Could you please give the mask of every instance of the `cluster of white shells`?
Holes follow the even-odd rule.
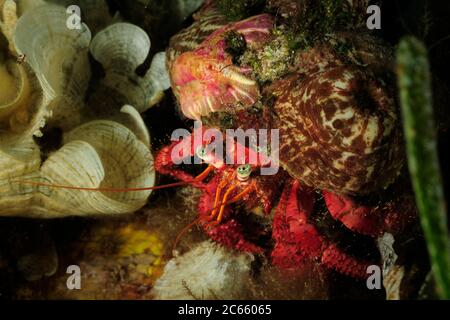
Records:
[[[136,188],[153,186],[155,180],[149,135],[140,114],[158,102],[170,84],[165,69],[165,55],[161,53],[155,55],[151,67],[144,76],[138,76],[134,71],[146,58],[150,50],[150,39],[143,30],[132,24],[120,22],[120,17],[110,17],[104,0],[78,1],[90,7],[83,12],[83,22],[95,21],[93,37],[87,24],[83,23],[81,29],[68,29],[66,22],[68,17],[65,1],[22,1],[0,0],[0,49],[10,51],[0,60],[0,216],[58,217],[72,215],[90,215],[117,214],[134,212],[145,204],[151,191],[128,192],[118,193],[72,190],[20,183],[20,181],[31,181],[57,185],[89,187]],[[97,85],[97,91],[107,93],[115,98],[109,100],[99,94],[93,94],[99,103],[104,99],[110,103],[106,112],[96,111],[96,99],[87,102],[87,92],[92,75],[88,52],[104,67],[105,75]],[[62,146],[42,161],[40,148],[33,137],[42,136],[41,130],[45,125],[63,129]],[[21,57],[19,62],[15,57]]]

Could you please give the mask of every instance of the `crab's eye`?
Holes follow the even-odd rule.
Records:
[[[197,156],[202,159],[206,157],[207,153],[206,148],[204,147],[198,147],[196,151]]]
[[[244,181],[248,179],[252,171],[251,165],[249,164],[244,164],[237,167],[237,176],[239,180]]]

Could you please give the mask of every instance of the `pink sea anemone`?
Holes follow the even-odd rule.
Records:
[[[257,82],[250,77],[251,69],[244,67],[240,67],[233,64],[232,57],[226,50],[225,36],[230,32],[241,34],[247,47],[255,46],[265,41],[269,38],[274,22],[272,17],[266,13],[234,23],[228,24],[213,33],[195,50],[186,52],[178,56],[170,68],[170,72],[173,91],[179,102],[183,113],[187,118],[198,119],[212,112],[225,109],[238,103],[243,107],[252,106],[259,98],[260,92]]]

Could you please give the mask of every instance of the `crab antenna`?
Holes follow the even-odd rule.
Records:
[[[185,185],[196,181],[194,178],[190,181],[185,181],[168,184],[150,187],[128,188],[93,188],[72,186],[58,185],[48,183],[40,182],[25,180],[13,180],[13,182],[20,184],[32,185],[37,186],[44,186],[52,188],[74,190],[90,191],[105,192],[131,192],[140,191],[155,190],[174,187]]]
[[[168,184],[150,187],[124,188],[112,188],[102,187],[98,188],[82,187],[75,186],[59,185],[49,183],[32,181],[28,180],[13,180],[10,182],[21,184],[31,185],[38,186],[44,186],[52,188],[74,190],[88,191],[107,192],[128,192],[139,191],[156,190],[186,185],[203,180],[214,168],[214,167],[210,165],[199,175],[189,180]]]
[[[174,251],[175,252],[177,246],[181,239],[184,234],[188,231],[196,224],[201,221],[201,217],[200,217],[198,218],[197,218],[182,229],[178,234],[174,241],[172,248],[172,256]]]

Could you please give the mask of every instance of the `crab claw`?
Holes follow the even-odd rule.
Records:
[[[371,207],[357,204],[353,198],[339,195],[329,192],[323,191],[324,200],[330,213],[333,218],[340,221],[348,228],[353,231],[370,236],[378,236],[382,234],[383,230],[383,215],[377,207]]]
[[[208,162],[202,159],[203,163],[206,163],[210,165],[203,173],[195,177],[187,172],[176,167],[177,164],[185,163],[185,160],[191,160],[192,157],[198,156],[197,151],[210,143],[210,142],[206,133],[208,129],[202,126],[194,128],[193,133],[184,137],[177,141],[173,141],[170,145],[164,147],[156,154],[154,165],[157,172],[164,175],[169,175],[184,182],[188,182],[192,185],[199,188],[205,187],[203,181],[214,168],[220,168],[222,164],[221,158],[215,158],[209,155]]]
[[[413,195],[404,184],[404,181],[399,181],[392,186],[392,189],[386,191],[389,195],[385,196],[390,200],[380,201],[379,205],[375,206],[371,206],[359,204],[355,199],[349,196],[338,195],[330,192],[323,191],[323,195],[327,206],[330,213],[333,218],[340,221],[348,228],[353,231],[366,235],[374,237],[379,236],[385,232],[389,232],[395,234],[407,229],[410,224],[415,221],[417,214]]]
[[[311,189],[301,186],[297,180],[291,184],[286,186],[275,214],[273,230],[273,236],[276,242],[275,246],[272,252],[272,263],[284,269],[298,268],[309,261],[313,261],[320,262],[322,266],[356,278],[363,278],[367,276],[366,270],[371,263],[367,261],[362,261],[348,254],[333,243],[329,243],[327,239],[319,233],[315,226],[308,221],[313,210],[314,202],[314,193]]]
[[[156,154],[154,165],[157,172],[164,175],[169,175],[173,177],[182,181],[190,181],[194,180],[194,176],[193,176],[186,172],[180,169],[176,169],[173,154],[173,149],[180,145],[180,142],[173,142],[168,146],[164,147]],[[192,184],[196,187],[201,187],[204,185],[200,182]]]

